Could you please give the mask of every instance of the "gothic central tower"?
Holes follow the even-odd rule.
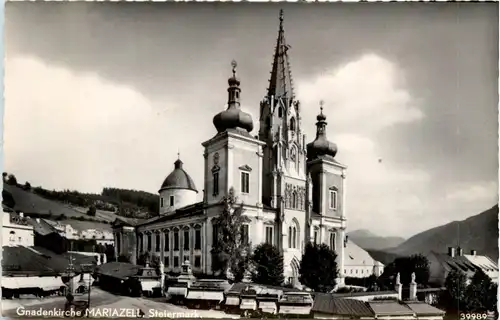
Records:
[[[279,230],[276,234],[276,245],[280,248],[286,248],[286,237],[290,246],[297,250],[301,248],[303,242],[292,245],[287,229],[292,223],[297,224],[297,230],[300,224],[304,233],[303,223],[305,218],[306,200],[306,151],[305,138],[301,130],[301,113],[299,101],[295,98],[289,58],[290,46],[286,44],[283,22],[283,11],[280,10],[279,27],[272,68],[268,89],[266,94],[260,105],[260,121],[259,140],[265,142],[263,164],[263,204],[274,208],[277,212],[277,226]]]

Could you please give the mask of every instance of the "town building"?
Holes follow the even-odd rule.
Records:
[[[34,229],[32,225],[25,219],[23,213],[18,214],[9,212],[3,212],[2,223],[2,246],[34,246]]]
[[[316,138],[309,144],[302,130],[306,124],[302,123],[302,107],[294,92],[289,58],[290,46],[286,44],[282,12],[281,10],[277,41],[268,89],[260,105],[258,136],[250,134],[254,128],[254,119],[240,109],[242,88],[240,79],[236,75],[237,64],[233,62],[232,76],[228,80],[227,109],[214,116],[213,121],[217,133],[202,143],[204,150],[204,180],[203,191],[197,188],[180,158],[175,161],[173,169],[159,189],[160,201],[159,216],[143,221],[117,218],[114,227],[117,256],[126,254],[134,264],[141,253],[148,251],[160,257],[167,271],[179,272],[183,261],[190,260],[194,272],[212,274],[212,261],[211,250],[217,240],[217,225],[212,222],[222,211],[222,199],[228,195],[231,187],[242,204],[248,221],[242,228],[242,237],[254,245],[266,242],[275,245],[283,252],[285,280],[290,284],[298,284],[300,261],[305,245],[309,242],[325,243],[336,251],[339,274],[338,283],[343,283],[346,239],[346,166],[336,160],[337,148],[336,144],[328,140],[326,132],[327,122],[321,106],[316,125]],[[197,192],[203,192],[202,202],[196,202]]]
[[[432,251],[426,256],[429,262],[429,270],[430,274],[429,278],[429,282],[435,284],[444,285],[447,276],[452,270],[459,271],[465,274],[469,281],[477,270],[481,270],[491,278],[493,282],[498,283],[498,272],[499,274],[498,264],[488,257],[483,255],[478,255],[476,250],[471,250],[469,254],[464,254],[462,248],[449,247],[447,253],[440,253]]]
[[[373,259],[368,252],[360,247],[352,241],[348,240],[346,244],[344,260],[344,273],[346,277],[364,278],[369,276],[374,275],[378,277],[383,273],[384,269],[384,265],[380,262]]]

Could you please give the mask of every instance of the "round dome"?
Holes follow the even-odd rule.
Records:
[[[313,159],[319,156],[328,156],[335,157],[338,151],[337,146],[335,143],[329,141],[326,137],[326,127],[327,123],[326,121],[326,117],[323,113],[323,108],[321,105],[321,111],[317,118],[318,121],[316,125],[317,127],[317,132],[316,139],[312,142],[307,145],[307,155],[309,159]]]
[[[241,109],[231,106],[228,109],[217,114],[213,119],[213,123],[219,133],[224,131],[228,129],[232,129],[241,128],[250,133],[253,129],[253,121],[251,115],[240,110]]]
[[[312,142],[307,145],[307,153],[310,158],[314,158],[318,156],[328,155],[334,157],[336,156],[338,150],[336,144],[327,140],[325,136],[320,136],[317,138]]]
[[[182,167],[183,163],[179,158],[174,164],[175,168],[167,177],[164,181],[160,189],[160,190],[171,189],[187,189],[192,190],[198,192],[192,179],[186,171]]]

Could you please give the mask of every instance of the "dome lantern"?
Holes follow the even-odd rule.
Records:
[[[213,119],[213,123],[219,133],[226,131],[228,129],[242,129],[250,133],[253,129],[253,121],[251,116],[240,109],[240,95],[241,91],[240,87],[240,80],[237,78],[236,73],[237,62],[233,60],[232,63],[232,76],[228,80],[228,108],[216,115]]]
[[[337,145],[334,143],[327,140],[326,133],[326,125],[327,127],[326,117],[323,113],[323,108],[324,102],[320,100],[320,113],[317,117],[317,124],[316,122],[317,129],[316,136],[315,140],[307,145],[307,152],[308,160],[312,160],[318,157],[324,156],[328,156],[332,158],[336,157],[337,151]]]

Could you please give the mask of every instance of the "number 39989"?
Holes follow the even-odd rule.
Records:
[[[460,319],[487,319],[488,317],[487,313],[461,313],[460,315]]]

